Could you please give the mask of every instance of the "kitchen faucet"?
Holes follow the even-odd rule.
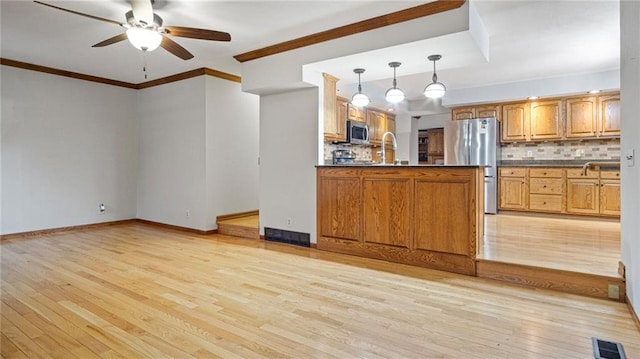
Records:
[[[387,135],[391,135],[392,139],[392,148],[394,151],[397,150],[397,143],[395,135],[391,132],[385,132],[382,137],[381,142],[382,142],[381,157],[381,163],[382,165],[386,164],[385,143],[385,139]]]

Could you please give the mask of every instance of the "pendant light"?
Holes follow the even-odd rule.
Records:
[[[359,68],[357,68],[352,71],[357,74],[358,74],[358,92],[353,95],[351,102],[354,106],[358,107],[362,107],[367,106],[370,102],[369,98],[364,94],[362,92],[360,77],[361,74],[365,72],[365,69]]]
[[[385,97],[388,102],[395,104],[400,102],[404,100],[405,96],[402,90],[397,87],[396,72],[396,68],[402,64],[399,62],[390,62],[388,65],[394,69],[393,87],[387,90],[385,94]]]
[[[445,85],[437,81],[438,80],[436,72],[436,61],[441,60],[441,55],[431,55],[427,57],[429,61],[433,61],[434,66],[434,70],[432,78],[433,82],[425,87],[424,92],[425,97],[430,98],[440,98],[444,96],[446,91]]]

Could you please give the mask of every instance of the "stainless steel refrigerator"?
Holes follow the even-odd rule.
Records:
[[[444,160],[446,165],[481,165],[486,166],[484,170],[484,177],[485,213],[497,214],[497,159],[499,156],[499,150],[498,123],[495,118],[480,118],[476,119],[447,121],[444,125],[444,139],[445,155]]]

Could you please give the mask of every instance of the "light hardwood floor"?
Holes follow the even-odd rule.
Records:
[[[617,277],[618,263],[621,259],[620,248],[620,225],[618,220],[529,214],[507,213],[507,214],[485,215],[485,231],[484,242],[479,247],[478,258],[509,263],[513,263],[585,273]]]
[[[219,235],[201,236],[134,223],[1,242],[1,355],[7,358],[218,358],[523,358],[592,358],[591,336],[622,342],[629,358],[640,358],[640,336],[625,304],[542,290],[530,289],[467,276],[255,240],[239,239]]]

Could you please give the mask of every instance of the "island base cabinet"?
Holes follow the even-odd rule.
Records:
[[[410,187],[410,181],[407,179],[384,179],[366,178],[363,180],[364,194],[364,238],[367,243],[371,243],[409,248],[410,246],[410,225],[409,221]]]
[[[361,214],[359,209],[361,203],[360,180],[353,178],[330,178],[322,178],[318,180],[318,191],[326,194],[322,198],[318,197],[318,200],[323,202],[318,204],[323,208],[324,214],[322,218],[318,218],[318,227],[321,236],[325,236],[350,240],[359,240],[361,236],[360,217]]]
[[[453,167],[345,166],[319,166],[317,202],[318,234],[317,249],[356,255],[475,276],[477,243],[483,234],[484,217],[483,202],[483,170],[477,167]]]

